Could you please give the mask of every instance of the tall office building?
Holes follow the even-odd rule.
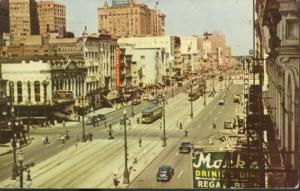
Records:
[[[102,33],[106,33],[117,36],[129,37],[134,36],[164,36],[164,21],[166,16],[162,13],[156,9],[150,9],[147,5],[143,4],[137,4],[132,0],[127,1],[121,0],[114,0],[111,7],[106,1],[103,7],[98,8],[98,28]]]
[[[9,0],[9,11],[10,27],[10,31],[14,38],[15,39],[19,38],[23,36],[38,34],[38,26],[37,11],[36,4],[35,0]]]
[[[66,8],[64,4],[52,1],[42,1],[37,3],[37,10],[39,25],[39,32],[40,34],[44,34],[48,32],[57,32],[62,35],[65,33],[66,29]]]
[[[0,36],[4,33],[10,32],[9,31],[9,7],[8,0],[0,0]]]

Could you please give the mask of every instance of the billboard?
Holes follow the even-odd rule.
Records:
[[[240,152],[236,151],[230,151],[220,150],[220,148],[212,149],[203,149],[194,149],[192,153],[192,162],[193,184],[193,188],[259,188],[260,181],[265,181],[261,179],[263,170],[260,170],[258,166],[258,157],[257,153]]]
[[[116,89],[119,89],[120,85],[120,60],[121,50],[118,48],[116,48],[115,53],[115,58],[116,74]]]

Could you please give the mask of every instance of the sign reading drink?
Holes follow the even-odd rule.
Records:
[[[121,52],[119,48],[116,48],[115,53],[115,58],[116,74],[116,88],[117,90],[120,86],[120,58]]]
[[[215,148],[215,150],[209,148],[203,149],[198,149],[200,150],[195,149],[192,153],[192,161],[193,183],[193,188],[259,188],[259,175],[260,171],[258,167],[257,155],[250,153],[246,153],[234,151],[220,151],[220,148]]]

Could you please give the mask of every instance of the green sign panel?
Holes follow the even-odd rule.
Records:
[[[232,151],[203,151],[192,151],[192,161],[193,183],[193,188],[259,188],[263,180],[259,177],[264,177],[259,169],[257,160],[258,158],[257,154],[244,153],[240,152]]]

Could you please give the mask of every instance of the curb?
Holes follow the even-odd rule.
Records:
[[[12,153],[13,150],[10,146],[7,151],[2,153],[0,153],[0,156],[6,155],[7,154]],[[16,149],[17,150],[26,146],[30,145],[32,142],[31,140],[30,142],[23,145]]]
[[[160,151],[158,155],[157,155],[145,166],[143,170],[139,171],[141,172],[137,174],[135,178],[132,179],[128,185],[123,188],[118,188],[121,189],[133,189],[128,187],[132,185],[132,183],[134,183],[141,173],[153,163],[162,151]]]

